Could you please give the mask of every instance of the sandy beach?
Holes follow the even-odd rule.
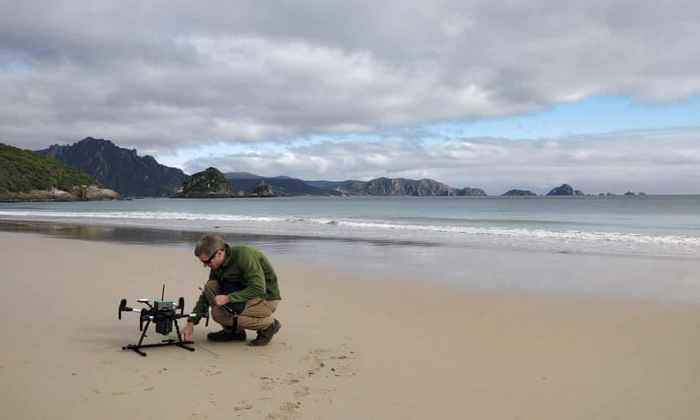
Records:
[[[51,238],[37,234],[0,232],[1,314],[5,322],[3,345],[0,349],[0,404],[6,419],[221,419],[240,418],[263,419],[557,419],[696,419],[700,413],[700,306],[694,305],[517,293],[513,291],[472,292],[402,279],[385,279],[331,271],[270,256],[279,274],[283,299],[277,313],[284,327],[267,348],[252,348],[240,343],[207,343],[206,332],[219,329],[212,323],[195,328],[195,353],[173,347],[150,349],[146,358],[120,348],[139,339],[137,316],[117,321],[117,304],[125,296],[134,307],[138,298],[159,296],[162,283],[167,283],[167,297],[184,297],[189,311],[207,274],[188,249]]]

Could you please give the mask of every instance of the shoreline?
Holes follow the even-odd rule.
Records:
[[[399,197],[394,200],[374,197],[375,205],[368,208],[364,199],[333,201],[311,197],[307,199],[292,197],[261,201],[215,200],[192,200],[158,199],[111,203],[99,202],[74,204],[68,203],[0,206],[0,218],[9,221],[40,221],[98,226],[152,228],[177,231],[212,231],[232,235],[302,238],[310,240],[353,241],[478,249],[507,250],[653,258],[696,259],[700,254],[700,229],[696,208],[700,203],[696,198],[672,200],[662,199],[660,203],[640,201],[639,206],[609,205],[587,204],[583,206],[554,202],[542,206],[516,200],[502,202],[446,200],[415,200]],[[657,204],[669,205],[668,216],[659,217]]]
[[[511,250],[462,247],[454,248],[427,243],[384,240],[339,239],[259,234],[233,234],[220,232],[228,242],[251,244],[284,260],[325,270],[371,278],[387,278],[399,283],[409,281],[441,287],[445,286],[469,292],[511,292],[527,294],[600,298],[624,301],[628,300],[693,304],[700,301],[700,284],[694,280],[696,273],[700,272],[700,260],[658,256],[624,256],[575,253]],[[190,249],[206,231],[183,231],[159,229],[136,226],[109,226],[69,223],[0,220],[0,232],[33,233],[46,237],[109,243],[164,246],[170,248]]]
[[[117,304],[124,296],[133,304],[137,298],[159,295],[162,282],[167,282],[166,296],[185,296],[187,311],[193,306],[197,286],[206,280],[206,273],[186,248],[62,239],[23,233],[0,232],[3,277],[0,312],[9,322],[4,333],[12,339],[0,348],[0,398],[8,418],[192,418],[319,419],[470,417],[489,419],[535,418],[542,420],[573,418],[694,419],[700,410],[700,365],[693,362],[700,347],[700,308],[696,305],[604,300],[585,297],[538,295],[506,291],[461,290],[440,284],[359,275],[355,272],[331,271],[271,253],[270,257],[280,277],[282,300],[277,315],[284,326],[269,346],[257,349],[235,343],[207,343],[205,333],[218,329],[213,325],[195,327],[195,353],[176,348],[151,349],[145,359],[120,347],[139,338],[136,318],[116,319]],[[41,311],[27,313],[27,302]]]

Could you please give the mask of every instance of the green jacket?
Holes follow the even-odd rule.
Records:
[[[209,280],[216,280],[219,284],[219,290],[227,292],[231,303],[243,303],[254,298],[261,298],[267,300],[281,300],[276,273],[266,257],[262,252],[251,246],[230,246],[226,243],[224,261],[219,268],[210,270]],[[197,324],[202,316],[206,314],[209,308],[209,303],[203,292],[199,298],[193,312],[196,316],[190,319]]]

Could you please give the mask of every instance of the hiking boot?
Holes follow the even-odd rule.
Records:
[[[220,331],[213,333],[208,333],[206,338],[210,341],[217,342],[242,341],[246,341],[246,334],[245,330],[235,330],[232,328],[225,328]]]
[[[268,344],[271,340],[274,335],[279,331],[281,327],[281,323],[275,318],[272,325],[262,330],[258,330],[256,339],[252,340],[248,345],[255,346],[263,346]]]

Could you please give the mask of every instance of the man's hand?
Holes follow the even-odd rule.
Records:
[[[188,321],[182,330],[182,335],[183,341],[192,341],[194,324]]]
[[[230,302],[228,295],[216,295],[215,298],[215,302],[217,306],[222,306]]]

